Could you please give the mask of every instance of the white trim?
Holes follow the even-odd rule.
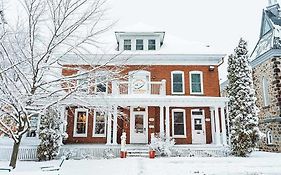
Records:
[[[89,54],[83,54],[79,56],[71,54],[68,54],[61,58],[60,57],[59,63],[65,65],[63,64],[70,65],[85,65],[85,62],[91,63],[96,62],[100,63],[100,65],[106,64],[107,65],[121,65],[119,64],[126,65],[185,65],[189,66],[194,65],[219,65],[224,57],[227,55],[223,54],[162,54],[157,51],[148,51],[155,54],[146,54],[144,51],[143,54],[139,52],[138,53],[134,52],[128,53],[128,52],[120,54],[118,51],[116,54],[99,54],[95,55]]]
[[[263,77],[262,78],[262,86],[263,102],[263,106],[266,107],[270,105],[269,91],[269,87],[268,80],[265,76]]]
[[[195,95],[203,95],[204,93],[203,78],[203,72],[201,71],[190,71],[189,74],[189,78],[190,90],[190,94]],[[192,74],[199,74],[200,76],[200,82],[201,88],[201,92],[192,92],[192,77],[191,79]]]
[[[107,127],[107,115],[108,115],[105,111],[104,114],[104,119],[105,117],[104,121],[105,129],[104,134],[95,134],[95,130],[96,126],[95,128],[96,124],[96,114],[97,112],[100,113],[102,112],[98,111],[95,110],[94,112],[93,123],[93,130],[92,137],[106,137]]]
[[[184,79],[185,75],[184,77],[184,71],[180,71],[176,70],[178,71],[172,71],[171,74],[171,93],[176,95],[180,94],[181,95],[185,94],[185,77]],[[181,74],[182,76],[182,92],[174,92],[173,81],[173,74]]]
[[[88,125],[88,109],[82,108],[77,108],[76,110],[75,108],[74,122],[73,137],[87,137]],[[77,121],[78,112],[86,112],[86,125],[85,134],[78,134],[76,133]]]
[[[186,113],[185,109],[172,109],[172,136],[175,138],[186,138]],[[174,112],[182,112],[183,114],[184,129],[184,135],[175,135],[174,132]]]

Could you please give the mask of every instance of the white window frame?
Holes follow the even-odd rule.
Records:
[[[82,108],[77,108],[76,110],[75,108],[74,122],[73,137],[87,137],[88,127],[88,109]],[[86,112],[86,127],[85,132],[86,130],[85,134],[78,134],[76,133],[77,123],[78,112]]]
[[[172,109],[172,136],[175,138],[186,138],[186,113],[185,109]],[[183,114],[184,129],[184,135],[175,135],[174,132],[174,113],[176,112],[182,112]]]
[[[266,141],[267,145],[272,145],[273,144],[273,140],[272,131],[270,130],[269,129],[266,133]]]
[[[156,47],[157,43],[156,39],[148,39],[147,42],[147,48],[150,52],[151,51],[158,49]],[[154,46],[155,49],[149,49],[150,44],[149,43],[150,40],[154,40],[155,41]]]
[[[171,88],[172,94],[181,94],[179,95],[185,94],[185,80],[184,71],[172,71],[171,74]],[[173,74],[182,74],[182,92],[174,92],[173,79]]]
[[[262,80],[262,89],[263,99],[263,103],[264,107],[265,107],[269,106],[270,102],[269,93],[269,88],[268,79],[265,77],[263,77]]]
[[[104,111],[105,115],[104,113],[105,121],[105,129],[104,134],[95,134],[95,132],[96,126],[95,128],[96,124],[96,114],[97,112],[102,113],[100,111],[96,111],[95,109],[94,113],[93,124],[93,131],[92,136],[95,137],[106,137],[107,129],[107,115],[109,115],[105,112]]]
[[[106,91],[104,92],[98,92],[97,90],[98,82],[95,81],[95,82],[94,92],[100,94],[108,94],[108,82],[107,78],[109,76],[106,76],[108,73],[107,71],[99,71],[95,72],[95,80],[96,80],[100,73],[102,77],[103,76],[107,77],[106,78],[107,79],[103,80],[107,82],[103,83],[106,87]]]
[[[203,83],[203,72],[201,71],[190,71],[189,74],[189,78],[190,90],[190,94],[195,95],[203,95],[204,93],[204,91],[203,86],[204,88]],[[199,74],[200,76],[201,91],[202,92],[192,92],[192,74]]]

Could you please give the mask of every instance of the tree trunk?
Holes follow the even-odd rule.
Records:
[[[17,158],[18,156],[19,148],[21,140],[20,138],[18,143],[14,142],[12,155],[10,161],[10,165],[9,166],[13,167],[13,170],[16,166]]]

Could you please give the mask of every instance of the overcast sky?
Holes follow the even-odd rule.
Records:
[[[161,29],[165,29],[166,33],[170,33],[186,40],[204,42],[207,44],[219,46],[224,52],[226,54],[230,54],[237,45],[241,36],[248,42],[250,53],[258,40],[261,21],[262,10],[268,5],[268,0],[109,0],[110,14],[113,18],[118,21],[116,28],[129,26],[139,22],[145,23],[154,27]],[[219,72],[222,80],[226,80],[226,67],[224,64]]]
[[[226,54],[230,54],[237,45],[241,36],[248,42],[249,49],[250,53],[258,40],[261,21],[262,9],[268,5],[268,0],[108,0],[107,5],[109,9],[107,13],[107,18],[118,21],[114,28],[114,29],[123,28],[141,22],[159,29],[182,38],[188,41],[197,41],[212,45],[218,46]],[[222,65],[220,74],[222,80],[226,80],[226,66]],[[14,7],[14,2],[7,0],[6,1],[10,2],[9,7]]]

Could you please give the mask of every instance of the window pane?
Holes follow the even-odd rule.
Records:
[[[138,40],[140,39],[136,40],[136,50],[143,50],[143,40]]]
[[[144,128],[143,125],[144,127],[143,119],[143,115],[135,115],[135,133],[144,133]]]
[[[148,40],[148,50],[156,50],[156,41],[154,40]]]
[[[86,112],[78,112],[77,116],[76,125],[76,133],[79,134],[85,134],[86,132]]]
[[[98,84],[97,87],[97,92],[106,92],[107,87],[106,84],[100,83],[102,84]]]
[[[194,126],[195,130],[202,130],[202,120],[200,119],[194,119]]]
[[[184,124],[174,124],[174,135],[184,135]]]
[[[173,92],[183,92],[183,81],[182,83],[183,79],[182,74],[176,73],[174,73],[173,76]]]
[[[131,40],[124,40],[124,50],[131,50]]]
[[[96,112],[95,127],[95,134],[99,134],[104,135],[105,133],[105,124],[106,126],[105,119],[105,115],[98,112]]]
[[[31,115],[30,122],[30,127],[28,131],[26,136],[29,137],[36,137],[36,133],[38,122],[38,115],[33,115],[32,117]]]
[[[201,85],[201,78],[200,74],[191,74],[191,79],[192,87],[191,85],[192,91],[192,92],[196,93],[200,93],[202,92]]]
[[[184,135],[184,125],[185,127],[184,120],[184,113],[182,112],[174,112],[174,135]]]

